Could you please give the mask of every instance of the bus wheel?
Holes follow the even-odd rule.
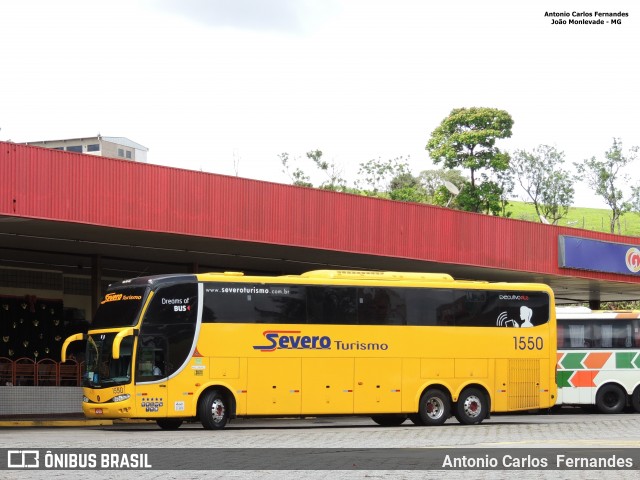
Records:
[[[413,414],[409,414],[408,417],[415,425],[420,426],[425,426],[419,414],[417,413]]]
[[[156,420],[157,425],[164,430],[176,430],[183,424],[183,420],[179,418],[162,418]]]
[[[384,426],[398,426],[406,421],[407,417],[406,415],[386,414],[388,415],[376,415],[371,417],[372,420],[379,425]]]
[[[424,426],[438,426],[444,424],[450,415],[450,403],[447,395],[438,389],[428,389],[422,396],[420,400],[419,409],[418,413]]]
[[[633,393],[632,398],[632,404],[633,408],[636,413],[640,413],[640,386],[638,387],[637,387]]]
[[[468,388],[463,391],[456,404],[456,411],[455,415],[458,421],[462,424],[469,425],[482,423],[487,414],[487,405],[485,400],[485,396],[479,389],[473,388]]]
[[[619,413],[624,409],[626,402],[626,393],[618,386],[614,384],[609,384],[600,388],[596,396],[596,406],[601,413],[610,414]]]
[[[220,429],[224,428],[229,418],[228,404],[225,396],[215,389],[206,393],[202,399],[198,407],[198,416],[204,428],[209,430]]]

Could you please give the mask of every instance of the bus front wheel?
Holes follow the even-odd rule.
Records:
[[[614,384],[609,384],[600,388],[596,396],[596,406],[601,413],[608,414],[620,413],[624,409],[626,402],[626,394],[622,388]]]
[[[478,389],[474,388],[466,388],[459,397],[457,402],[455,415],[457,420],[462,424],[467,425],[479,424],[483,421],[487,414],[487,404],[485,395]]]
[[[198,416],[204,428],[210,430],[223,429],[227,423],[229,418],[229,406],[226,398],[223,394],[216,390],[213,390],[206,393],[199,404],[198,411]]]
[[[164,430],[176,430],[183,424],[183,420],[179,418],[162,418],[156,420],[157,425]]]
[[[444,424],[450,415],[450,402],[448,397],[445,393],[438,389],[429,389],[421,396],[418,414],[423,425],[428,426],[438,426]]]

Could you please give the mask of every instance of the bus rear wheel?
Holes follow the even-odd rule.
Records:
[[[156,420],[157,425],[164,430],[176,430],[183,424],[183,420],[179,418],[162,418]]]
[[[462,424],[467,425],[479,424],[486,418],[487,412],[487,404],[485,395],[479,389],[473,388],[466,388],[459,397],[457,402],[455,415],[457,420]]]
[[[445,393],[438,389],[428,389],[422,396],[420,400],[418,414],[423,425],[428,426],[438,426],[444,424],[450,415],[450,402],[448,397]]]
[[[407,418],[407,415],[395,414],[387,414],[383,415],[375,415],[370,418],[379,425],[384,426],[398,426],[405,422]]]
[[[624,408],[626,404],[626,394],[622,388],[614,384],[609,384],[600,388],[596,396],[596,406],[601,413],[610,414],[620,413]]]
[[[229,418],[229,411],[227,399],[222,393],[216,390],[213,390],[206,393],[202,399],[198,407],[198,416],[204,428],[210,430],[217,430],[225,427]]]
[[[640,413],[640,386],[638,387],[637,387],[633,393],[631,400],[632,406],[634,410],[636,413]]]

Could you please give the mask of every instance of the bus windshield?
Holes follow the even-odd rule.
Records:
[[[131,365],[134,336],[128,336],[123,339],[120,346],[120,358],[116,360],[112,358],[112,347],[116,332],[112,333],[94,334],[88,336],[87,340],[86,363],[86,372],[83,377],[82,381],[83,387],[98,388],[111,387],[117,385],[123,385],[131,382]]]
[[[145,296],[146,286],[123,286],[125,287],[110,288],[101,302],[96,312],[95,317],[92,323],[92,329],[103,329],[136,325]]]

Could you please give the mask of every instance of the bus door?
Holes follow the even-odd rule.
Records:
[[[135,390],[136,394],[135,404],[137,409],[138,415],[146,417],[166,417],[168,411],[169,395],[167,378],[168,374],[168,366],[166,362],[168,345],[165,337],[161,335],[147,335],[143,334],[138,337],[138,344],[136,360]]]

